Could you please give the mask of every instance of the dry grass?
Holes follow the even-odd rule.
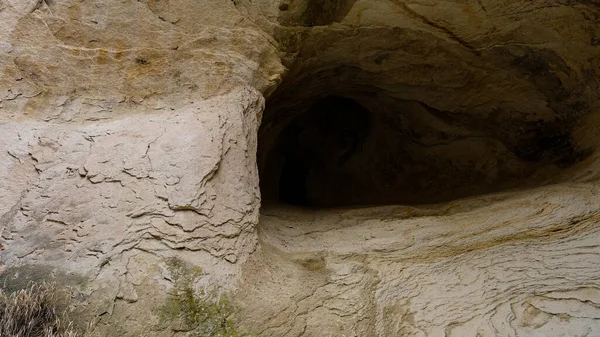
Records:
[[[72,323],[67,317],[65,309],[68,297],[65,292],[59,291],[55,285],[46,283],[39,283],[41,284],[31,285],[27,288],[11,294],[6,294],[0,288],[0,336],[5,337],[85,337],[85,334],[79,332],[74,328]]]

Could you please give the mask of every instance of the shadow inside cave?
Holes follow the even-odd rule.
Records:
[[[394,204],[431,204],[519,187],[536,185],[551,174],[583,159],[587,154],[576,149],[566,127],[557,123],[539,123],[529,132],[522,132],[523,126],[516,121],[501,133],[492,125],[468,115],[436,110],[420,102],[395,99],[380,93],[357,93],[346,95],[335,94],[317,98],[288,109],[266,107],[265,122],[259,133],[259,166],[263,200],[312,207],[329,207]]]

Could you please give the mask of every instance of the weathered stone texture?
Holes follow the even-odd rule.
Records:
[[[204,270],[196,286],[233,291],[241,328],[265,336],[600,336],[600,165],[598,154],[600,122],[600,5],[599,1],[274,0],[0,0],[0,280],[10,287],[50,277],[74,288],[78,307],[94,322],[96,336],[180,336],[155,315],[172,284],[163,260],[176,255]],[[279,204],[282,169],[291,146],[281,139],[290,125],[312,128],[308,115],[314,103],[331,96],[349,97],[371,113],[373,129],[345,153],[333,139],[306,169],[308,206],[341,206],[335,209],[286,206]],[[289,136],[322,139],[334,134],[322,131]]]

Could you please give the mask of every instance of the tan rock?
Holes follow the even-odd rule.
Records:
[[[0,0],[0,278],[9,288],[51,277],[73,288],[78,309],[93,321],[98,336],[180,336],[183,322],[164,323],[157,313],[175,282],[164,261],[175,256],[200,269],[194,287],[233,293],[239,329],[266,336],[600,336],[600,258],[598,129],[600,125],[600,6],[593,1],[556,1],[298,0],[196,0],[142,1]]]

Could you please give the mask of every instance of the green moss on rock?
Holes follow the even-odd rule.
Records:
[[[202,290],[198,291],[194,290],[194,283],[202,274],[201,268],[192,265],[178,258],[170,258],[165,261],[174,286],[165,304],[159,309],[160,320],[181,323],[173,330],[186,331],[188,337],[233,337],[246,335],[236,329],[236,323],[233,318],[234,308],[227,294],[219,294],[214,288],[209,292]]]

